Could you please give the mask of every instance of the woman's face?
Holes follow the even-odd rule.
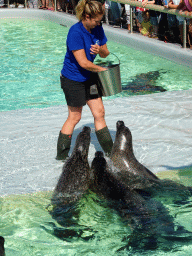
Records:
[[[98,15],[93,18],[90,18],[89,15],[87,15],[84,21],[84,22],[88,29],[90,29],[90,30],[94,28],[98,25],[100,25],[101,21],[103,17],[103,15]]]

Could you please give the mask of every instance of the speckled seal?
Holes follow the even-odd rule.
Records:
[[[88,161],[88,152],[90,144],[90,133],[91,129],[85,126],[82,130],[77,137],[75,146],[71,155],[64,164],[63,169],[57,184],[53,193],[52,204],[60,204],[64,205],[72,203],[76,201],[81,198],[81,197],[87,190],[89,186],[90,180],[90,169]]]

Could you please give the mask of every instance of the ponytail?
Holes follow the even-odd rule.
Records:
[[[77,5],[76,8],[76,16],[81,22],[84,18],[85,20],[86,15],[89,15],[90,18],[93,18],[97,16],[98,15],[102,15],[104,14],[104,10],[102,4],[100,2],[92,0],[80,0]]]

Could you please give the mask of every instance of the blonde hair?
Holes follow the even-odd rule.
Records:
[[[77,5],[76,8],[76,16],[78,20],[83,21],[81,20],[85,19],[86,15],[89,15],[90,18],[93,18],[97,16],[98,15],[104,15],[104,11],[103,7],[101,3],[97,1],[85,0],[80,0]]]

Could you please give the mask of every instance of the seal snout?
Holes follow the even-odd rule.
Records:
[[[87,154],[88,148],[89,150],[91,136],[90,135],[91,131],[90,127],[84,126],[82,130],[77,137],[76,142],[76,144],[74,148],[74,151],[78,151],[84,153],[82,154]]]
[[[121,128],[125,127],[125,125],[123,121],[117,121],[116,125],[117,129],[117,130]]]
[[[87,126],[84,126],[81,132],[80,133],[82,143],[84,141],[82,140],[90,139],[91,128]]]
[[[123,121],[117,121],[116,125],[117,129],[117,134],[125,135],[126,136],[130,136],[130,139],[132,137],[131,132],[127,126],[126,127]],[[128,137],[127,138],[128,140]]]
[[[90,133],[91,132],[91,128],[87,126],[84,126],[82,132],[85,133]]]
[[[97,151],[95,154],[96,159],[97,158],[101,158],[105,156],[104,155],[102,151]]]

